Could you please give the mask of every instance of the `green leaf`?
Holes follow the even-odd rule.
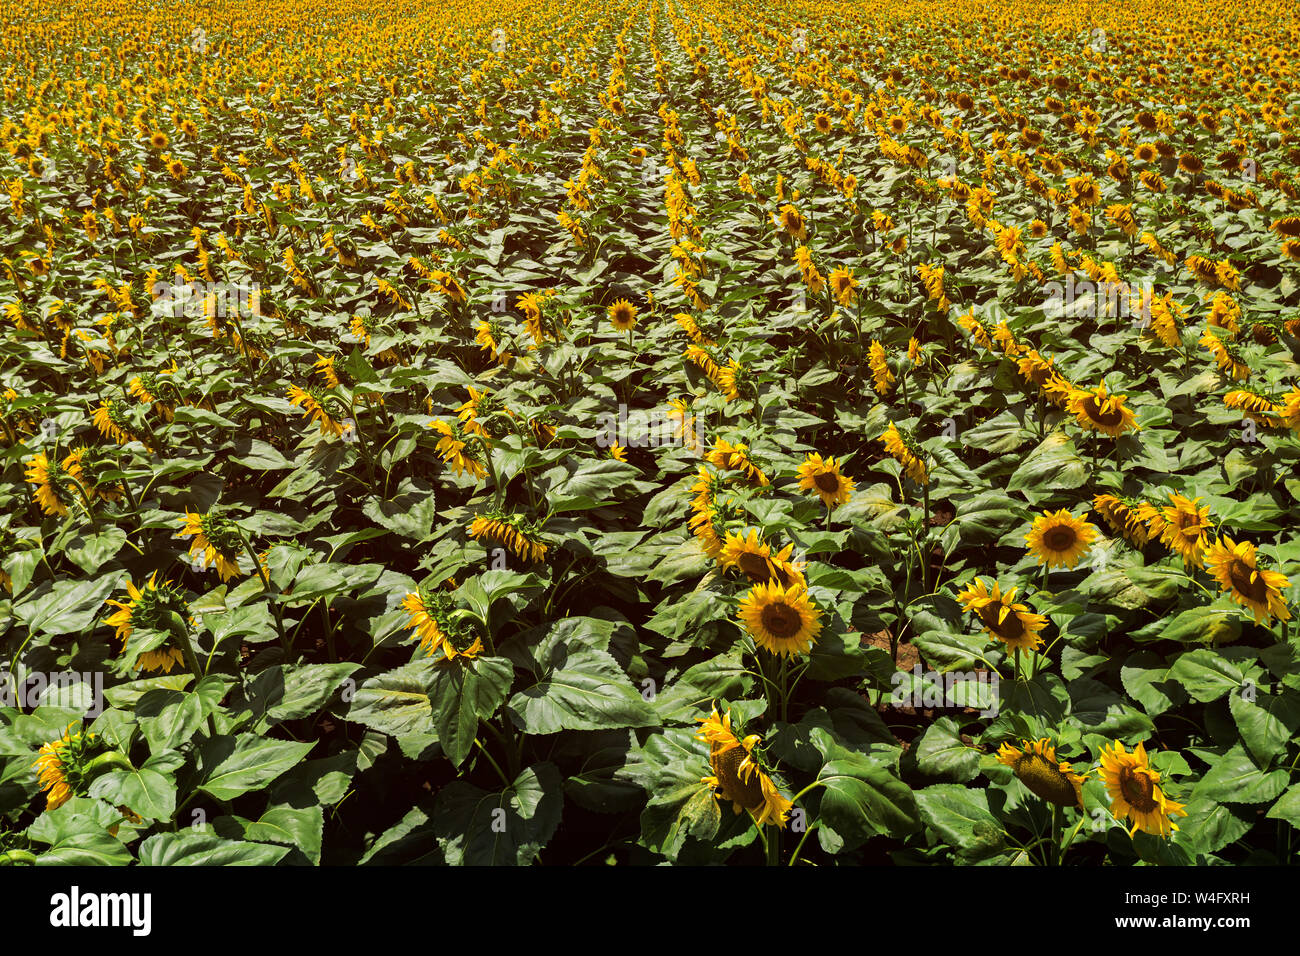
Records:
[[[1215,759],[1193,791],[1193,799],[1200,800],[1207,799],[1227,803],[1255,804],[1273,800],[1287,787],[1289,776],[1287,770],[1281,768],[1268,773],[1259,769],[1241,743],[1237,743],[1223,755]]]
[[[990,810],[988,802],[988,791],[954,784],[939,784],[915,791],[915,799],[922,820],[942,841],[958,850],[963,857],[976,859],[1000,852],[1004,847],[1002,826]]]
[[[490,719],[505,699],[515,673],[510,660],[498,657],[480,657],[463,664],[457,659],[436,668],[429,691],[429,701],[434,717],[434,726],[438,741],[454,766],[459,767],[471,751],[480,721]]]
[[[1300,783],[1288,788],[1277,802],[1271,807],[1266,815],[1268,818],[1284,820],[1294,828],[1300,830]]]
[[[1283,688],[1280,694],[1257,692],[1251,700],[1243,693],[1232,693],[1229,697],[1229,709],[1241,735],[1242,740],[1255,758],[1265,765],[1283,751],[1300,730],[1300,694],[1289,688]]]
[[[514,695],[507,707],[517,725],[528,734],[549,734],[564,730],[591,730],[650,726],[659,723],[655,711],[631,684],[612,656],[603,651],[579,648],[565,658],[562,665],[550,671]]]
[[[230,800],[247,792],[262,788],[303,759],[314,746],[314,741],[302,743],[261,738],[251,735],[241,735],[236,737],[220,736],[207,739],[200,747],[198,789],[220,800]]]
[[[523,770],[508,788],[499,792],[489,792],[462,780],[453,781],[438,794],[434,817],[435,833],[449,865],[527,865],[533,862],[559,825],[563,804],[563,786],[559,770],[552,763],[542,763]]]
[[[1167,678],[1181,684],[1194,699],[1203,703],[1208,703],[1241,686],[1246,677],[1237,666],[1217,652],[1204,648],[1182,653],[1168,670]]]
[[[123,571],[103,575],[92,581],[77,580],[42,583],[31,596],[13,607],[14,616],[34,633],[56,636],[88,630],[106,600],[116,589],[124,576]]]
[[[270,808],[257,820],[246,825],[244,835],[248,840],[284,844],[296,847],[314,864],[320,864],[324,818],[323,809],[319,805],[303,808],[279,806]]]
[[[1048,434],[1036,448],[1028,454],[1007,482],[1007,492],[1029,491],[1067,490],[1081,487],[1088,479],[1089,469],[1086,462],[1078,455],[1073,442],[1066,433],[1058,431]]]
[[[845,751],[842,757],[826,762],[816,778],[825,784],[816,822],[842,840],[845,849],[853,849],[876,833],[900,837],[916,831],[920,825],[916,801],[910,788],[886,769],[862,756]]]
[[[918,767],[925,773],[937,776],[950,776],[959,781],[972,780],[979,772],[979,752],[961,739],[960,728],[952,718],[941,717],[928,727],[916,745],[915,751]]]
[[[187,829],[177,832],[162,832],[149,837],[140,846],[139,861],[142,866],[273,866],[288,853],[288,848],[257,843],[228,840],[211,833]]]
[[[428,690],[435,664],[432,660],[426,659],[402,666],[365,681],[357,690],[346,718],[381,732],[398,736],[416,733],[429,733],[432,729],[432,712]]]
[[[147,766],[132,771],[118,770],[104,774],[92,783],[89,791],[91,796],[102,798],[115,804],[123,804],[146,820],[170,821],[175,813],[176,803],[176,781],[167,775]]]

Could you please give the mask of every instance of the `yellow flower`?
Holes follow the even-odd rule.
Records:
[[[1019,748],[1003,742],[996,756],[999,762],[1012,767],[1018,779],[1032,792],[1047,802],[1062,807],[1074,807],[1082,809],[1082,785],[1085,777],[1075,772],[1070,763],[1058,760],[1054,747],[1046,737],[1033,742],[1023,740]]]
[[[832,509],[847,502],[851,498],[855,484],[854,480],[841,474],[839,464],[833,456],[823,459],[819,453],[810,453],[798,468],[799,482],[800,489],[819,495],[827,508]]]
[[[1181,494],[1170,494],[1171,505],[1163,508],[1160,513],[1161,523],[1160,539],[1162,543],[1182,556],[1185,564],[1199,567],[1203,566],[1204,552],[1207,541],[1206,533],[1212,526],[1208,519],[1210,507],[1198,508],[1199,497],[1190,500]],[[1152,535],[1157,533],[1153,528]]]
[[[187,510],[184,517],[179,519],[182,527],[178,533],[178,537],[193,537],[189,550],[190,556],[202,557],[204,568],[215,565],[222,580],[227,581],[243,573],[240,563],[243,540],[236,526],[229,520],[210,514],[191,513]]]
[[[910,442],[904,437],[895,424],[891,423],[879,440],[889,454],[901,463],[907,476],[923,486],[930,482],[926,465]]]
[[[625,299],[620,299],[608,307],[607,314],[610,321],[619,332],[628,332],[636,326],[638,310],[631,302]]]
[[[762,741],[758,735],[749,735],[740,740],[731,728],[730,713],[720,715],[715,705],[709,718],[700,719],[701,727],[695,738],[710,744],[709,760],[713,775],[700,780],[718,792],[719,797],[732,802],[735,815],[746,810],[760,826],[770,824],[783,828],[793,803],[781,795],[772,780],[761,768],[754,749]]]
[[[1030,552],[1040,565],[1045,564],[1050,568],[1063,566],[1073,568],[1078,564],[1079,560],[1088,551],[1098,529],[1086,521],[1075,517],[1067,510],[1062,509],[1055,512],[1045,512],[1034,521],[1031,531],[1026,537]]]
[[[441,420],[435,420],[428,426],[439,435],[436,450],[446,463],[450,465],[458,476],[467,472],[479,479],[487,474],[486,466],[479,459],[478,452],[469,448],[470,437],[458,422],[450,423]]]
[[[1116,741],[1109,747],[1103,747],[1100,765],[1101,774],[1112,801],[1110,811],[1117,819],[1131,820],[1130,837],[1138,830],[1161,837],[1166,837],[1179,828],[1172,822],[1171,816],[1187,816],[1184,805],[1167,798],[1159,786],[1160,774],[1151,768],[1143,744],[1139,743],[1132,753],[1127,752],[1122,742]]]
[[[1109,494],[1098,494],[1094,499],[1094,507],[1103,517],[1113,530],[1122,535],[1138,548],[1142,547],[1150,540],[1150,535],[1140,514],[1139,505],[1132,504],[1117,496]]]
[[[537,562],[544,560],[549,548],[542,540],[539,531],[529,522],[520,515],[498,512],[490,512],[472,519],[469,528],[470,535],[475,538],[495,540],[504,544],[522,560]]]
[[[873,377],[875,391],[882,396],[886,395],[891,391],[896,379],[888,365],[886,352],[882,344],[877,340],[873,340],[869,347],[868,354],[868,365]]]
[[[105,620],[106,625],[115,628],[115,636],[122,642],[124,652],[129,638],[135,628],[162,630],[168,629],[167,612],[175,612],[183,618],[188,617],[188,608],[180,594],[172,588],[170,580],[158,586],[156,571],[140,589],[131,581],[127,582],[128,598],[126,602],[111,600],[107,602],[119,609]],[[143,652],[137,657],[136,662],[141,671],[170,673],[173,668],[184,664],[184,654],[181,648],[166,643],[156,648]]]
[[[305,390],[297,386],[290,386],[287,392],[291,404],[302,407],[307,414],[309,421],[318,421],[321,433],[334,437],[340,437],[344,430],[343,424],[332,417],[325,409],[322,401],[323,397],[320,393],[310,390]]]
[[[1035,649],[1043,643],[1039,633],[1048,623],[1044,616],[1032,613],[1026,605],[1015,602],[1017,588],[1010,588],[1004,593],[1000,590],[1000,586],[995,580],[991,593],[981,579],[977,578],[956,597],[965,609],[978,617],[987,634],[1014,650],[1022,649],[1026,650]]]
[[[1289,620],[1291,615],[1281,592],[1290,586],[1288,578],[1279,572],[1259,568],[1255,545],[1249,542],[1236,543],[1225,535],[1214,542],[1205,557],[1208,570],[1233,601],[1251,611],[1257,624],[1269,624],[1273,618],[1283,621]]]
[[[740,604],[739,617],[745,628],[758,645],[775,655],[790,656],[809,652],[823,626],[820,620],[821,612],[807,595],[806,587],[801,584],[792,584],[788,589],[775,582],[754,585]]]
[[[771,547],[762,540],[758,529],[750,528],[744,536],[728,532],[717,560],[723,569],[736,568],[744,574],[752,584],[774,582],[784,587],[805,583],[802,563],[791,562],[789,558],[793,551],[793,544],[789,544],[779,552],[774,553]]]
[[[1109,394],[1103,381],[1094,390],[1072,389],[1068,395],[1069,409],[1084,430],[1097,431],[1112,437],[1117,437],[1126,431],[1138,429],[1134,413],[1125,406],[1126,396]]]
[[[851,305],[856,297],[856,291],[859,285],[851,271],[843,267],[836,267],[830,272],[829,281],[831,288],[840,304],[847,307]]]

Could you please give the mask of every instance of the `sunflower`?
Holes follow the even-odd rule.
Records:
[[[805,220],[797,208],[791,204],[785,204],[779,211],[778,223],[785,232],[795,240],[802,241],[807,237],[807,230]]]
[[[1022,740],[1019,748],[1003,742],[997,754],[998,761],[1012,768],[1020,781],[1032,792],[1047,802],[1060,807],[1083,808],[1082,797],[1083,776],[1075,772],[1069,762],[1059,761],[1055,752],[1055,747],[1046,737],[1033,742]]]
[[[775,582],[786,588],[806,584],[802,562],[789,561],[794,545],[790,544],[778,552],[774,552],[771,546],[764,542],[758,529],[751,528],[742,536],[727,531],[723,546],[717,559],[723,569],[735,568],[745,575],[752,584]]]
[[[1291,616],[1281,592],[1291,584],[1287,577],[1278,572],[1259,567],[1255,545],[1245,541],[1237,543],[1225,535],[1216,540],[1205,555],[1207,568],[1220,585],[1221,590],[1227,592],[1233,601],[1251,611],[1257,624],[1266,625],[1274,618],[1284,622]]]
[[[40,788],[47,793],[46,810],[54,810],[66,803],[74,794],[79,774],[79,766],[86,750],[95,745],[94,734],[89,732],[84,736],[79,732],[74,735],[71,731],[75,724],[70,724],[61,738],[41,746],[37,760],[33,766],[39,770],[38,779]]]
[[[291,404],[302,407],[310,421],[318,421],[321,434],[339,437],[343,434],[344,428],[343,424],[332,417],[324,408],[325,394],[314,389],[303,389],[297,386],[290,386],[287,392]]]
[[[402,608],[408,612],[408,621],[405,627],[414,631],[414,636],[420,638],[420,648],[425,650],[431,655],[444,640],[445,635],[439,623],[439,619],[445,616],[452,605],[452,598],[444,591],[421,591],[408,593],[402,603]]]
[[[1141,503],[1134,503],[1113,494],[1097,494],[1094,499],[1094,508],[1099,512],[1114,531],[1120,534],[1137,547],[1142,547],[1149,541],[1151,536],[1141,516]]]
[[[1097,533],[1097,529],[1085,520],[1075,517],[1067,510],[1063,509],[1056,512],[1045,512],[1034,520],[1030,533],[1026,537],[1030,552],[1040,565],[1045,564],[1050,568],[1063,566],[1073,568],[1077,565],[1081,557],[1086,554]]]
[[[814,125],[818,132],[824,134],[829,132],[832,127],[832,120],[826,113],[817,113],[814,118]]]
[[[987,634],[1015,650],[1036,648],[1043,643],[1039,633],[1046,625],[1048,621],[1044,616],[1032,613],[1027,606],[1015,602],[1017,588],[1010,588],[1004,593],[1000,590],[1000,586],[995,580],[991,593],[982,580],[977,577],[969,586],[957,595],[958,600],[968,612],[974,613],[983,625]]]
[[[739,605],[739,618],[756,643],[773,654],[787,656],[809,652],[823,626],[820,620],[821,612],[811,600],[804,585],[792,584],[788,589],[775,582],[754,585]]]
[[[92,415],[92,421],[101,434],[119,444],[124,445],[135,439],[129,428],[130,424],[121,406],[113,400],[109,399],[102,402]]]
[[[111,600],[107,602],[119,609],[105,620],[106,625],[116,628],[115,635],[123,644],[123,652],[133,629],[169,630],[168,615],[175,612],[184,620],[189,618],[188,606],[178,591],[173,588],[170,580],[158,585],[156,571],[141,588],[128,580],[127,585],[128,598],[126,602]],[[184,664],[184,655],[181,648],[166,644],[141,653],[136,659],[140,671],[170,673],[173,668]]]
[[[548,547],[541,538],[540,528],[519,514],[493,510],[473,518],[468,529],[471,536],[480,540],[494,540],[504,544],[522,560],[533,562],[543,561],[548,551]]]
[[[620,299],[608,307],[607,314],[610,321],[619,332],[630,332],[636,325],[638,310],[631,302],[625,299]]]
[[[60,463],[49,459],[42,451],[28,461],[25,481],[36,486],[32,495],[46,515],[63,517],[68,514],[69,508],[75,501],[73,490],[80,477],[80,456],[69,455]]]
[[[884,433],[878,439],[889,454],[899,461],[908,477],[922,485],[929,484],[929,477],[926,465],[922,457],[924,453],[909,439],[904,436],[895,424],[891,423]]]
[[[887,360],[887,355],[883,346],[878,340],[873,340],[868,351],[868,365],[873,376],[875,392],[884,397],[891,391],[896,379],[889,367]]]
[[[468,472],[478,479],[484,477],[487,473],[486,465],[480,461],[478,452],[470,448],[471,435],[459,421],[451,423],[441,420],[435,420],[428,426],[439,435],[436,450],[446,463],[452,467],[457,476]]]
[[[819,453],[810,453],[798,468],[799,489],[819,495],[827,508],[832,510],[839,505],[849,501],[855,486],[854,480],[841,474],[839,462],[833,457],[823,458]]]
[[[701,727],[695,738],[709,744],[709,761],[713,774],[700,780],[714,789],[723,800],[731,800],[735,815],[746,810],[760,826],[770,824],[783,828],[793,803],[781,795],[772,780],[761,768],[761,756],[754,750],[762,741],[758,734],[738,738],[731,728],[730,712],[720,715],[715,705],[709,717],[700,720]]]
[[[1222,340],[1213,332],[1208,327],[1201,337],[1199,343],[1211,352],[1219,369],[1235,381],[1243,381],[1251,375],[1251,369],[1236,353],[1234,349]]]
[[[1108,792],[1112,800],[1110,811],[1117,819],[1131,820],[1130,837],[1138,830],[1165,838],[1178,828],[1172,821],[1171,816],[1187,816],[1184,805],[1167,798],[1159,786],[1160,774],[1151,768],[1143,744],[1139,743],[1131,753],[1127,752],[1122,742],[1116,741],[1109,747],[1102,747],[1100,770]]]
[[[770,485],[770,480],[748,454],[748,445],[741,443],[733,445],[723,438],[719,438],[705,459],[719,469],[739,470],[744,473],[750,482],[762,486]]]
[[[1110,394],[1104,382],[1100,382],[1095,390],[1073,389],[1068,394],[1068,410],[1074,414],[1080,426],[1089,431],[1097,431],[1112,437],[1118,437],[1128,430],[1138,430],[1134,413],[1125,406],[1126,396]]]
[[[844,306],[850,306],[855,299],[858,283],[851,271],[843,267],[835,267],[829,275],[829,284],[839,303]]]
[[[1161,524],[1160,539],[1167,547],[1181,555],[1186,565],[1203,566],[1204,552],[1207,542],[1207,533],[1212,526],[1208,519],[1210,507],[1198,508],[1200,497],[1189,499],[1179,494],[1170,494],[1170,504],[1160,511]],[[1152,526],[1152,535],[1157,534]]]
[[[204,568],[215,565],[224,582],[243,573],[240,562],[244,544],[242,535],[233,521],[210,513],[192,513],[187,510],[184,517],[179,519],[182,527],[176,536],[195,538],[190,544],[189,553],[192,558],[202,557]]]

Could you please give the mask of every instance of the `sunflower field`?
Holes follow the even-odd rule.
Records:
[[[1291,863],[1300,844],[1300,207],[1300,10],[1260,0],[1057,2],[1050,0],[391,0],[34,1],[9,10],[0,37],[0,864],[147,865],[1179,865]]]

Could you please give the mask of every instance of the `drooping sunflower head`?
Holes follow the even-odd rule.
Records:
[[[123,653],[133,630],[169,631],[171,627],[171,615],[176,614],[183,622],[189,618],[189,608],[180,592],[168,581],[158,584],[156,571],[140,588],[128,580],[126,601],[108,600],[118,610],[107,618],[105,623],[116,629],[116,637],[123,642]],[[175,643],[176,637],[170,636],[164,644],[138,654],[135,662],[142,672],[170,673],[172,669],[185,663],[183,651]]]
[[[187,510],[184,517],[179,520],[182,526],[177,537],[193,537],[188,552],[194,561],[202,560],[204,568],[215,565],[224,582],[243,573],[240,563],[244,549],[244,540],[238,527],[232,520],[213,513],[192,513]]]
[[[823,458],[819,453],[810,453],[798,468],[799,488],[807,492],[817,494],[829,510],[850,501],[855,485],[854,480],[842,474],[839,462],[833,457]]]
[[[55,810],[77,794],[84,793],[88,774],[88,765],[103,748],[100,738],[94,733],[72,732],[75,722],[68,726],[62,738],[42,744],[34,766],[38,771],[38,782],[41,789],[46,792],[46,810]]]
[[[1257,553],[1255,545],[1247,541],[1237,543],[1224,534],[1211,545],[1205,557],[1207,568],[1231,599],[1251,612],[1257,624],[1269,624],[1274,618],[1286,622],[1291,616],[1282,592],[1290,586],[1289,578],[1279,572],[1261,566],[1262,556]]]
[[[713,788],[721,799],[732,801],[734,814],[747,811],[760,826],[769,824],[784,828],[792,802],[782,796],[769,775],[763,770],[761,740],[758,735],[738,736],[732,726],[730,712],[720,714],[715,704],[709,717],[699,720],[702,726],[695,737],[709,745],[709,763],[713,773],[700,781]]]
[[[1173,816],[1187,816],[1184,805],[1168,798],[1159,785],[1160,773],[1151,767],[1143,744],[1139,743],[1132,752],[1128,752],[1122,742],[1116,741],[1111,745],[1102,748],[1100,766],[1102,777],[1112,801],[1110,809],[1115,818],[1131,821],[1130,836],[1138,830],[1160,837],[1167,837],[1178,828],[1172,821]]]
[[[807,233],[805,220],[799,210],[792,204],[785,204],[780,209],[778,219],[780,227],[793,238],[801,241],[806,238]]]
[[[905,436],[892,421],[879,440],[885,450],[901,464],[906,475],[923,486],[929,483],[929,475],[924,457],[925,453],[909,436]]]
[[[419,639],[421,648],[430,657],[441,647],[444,659],[449,661],[459,657],[469,660],[477,656],[483,648],[480,620],[470,612],[458,609],[454,593],[446,588],[431,588],[422,586],[407,595],[401,607],[409,613],[407,627],[413,631],[413,637]]]
[[[754,585],[740,604],[738,613],[741,622],[756,644],[775,655],[788,656],[808,653],[822,629],[821,611],[810,598],[804,585],[796,583],[787,588],[775,582]]]
[[[58,461],[49,458],[41,451],[28,461],[25,481],[34,486],[33,496],[44,513],[51,516],[66,516],[76,500],[75,482],[76,474]]]
[[[550,549],[542,537],[541,528],[523,514],[496,509],[491,509],[471,519],[468,530],[470,535],[479,540],[489,540],[501,543],[525,562],[542,562]]]
[[[453,470],[456,475],[470,474],[477,478],[483,478],[488,472],[477,439],[473,437],[475,432],[459,420],[449,422],[440,419],[429,422],[429,426],[438,436],[436,451]]]
[[[1096,535],[1096,528],[1085,520],[1075,517],[1068,510],[1062,509],[1055,512],[1045,512],[1034,520],[1031,530],[1026,537],[1030,552],[1040,565],[1045,564],[1050,568],[1063,566],[1073,568],[1077,565],[1081,557],[1087,553]]]
[[[126,409],[122,404],[112,399],[102,401],[92,415],[93,423],[103,436],[119,444],[126,444],[134,440],[134,426]]]
[[[1140,514],[1140,502],[1134,502],[1122,497],[1110,494],[1098,494],[1094,499],[1094,507],[1103,517],[1111,528],[1135,546],[1141,548],[1150,540],[1150,534]]]
[[[1085,777],[1074,771],[1070,762],[1058,760],[1054,746],[1046,737],[1032,742],[1023,739],[1019,748],[1007,743],[1002,744],[997,755],[998,761],[1012,768],[1020,781],[1033,793],[1049,803],[1062,807],[1074,807],[1082,809],[1082,787]]]

